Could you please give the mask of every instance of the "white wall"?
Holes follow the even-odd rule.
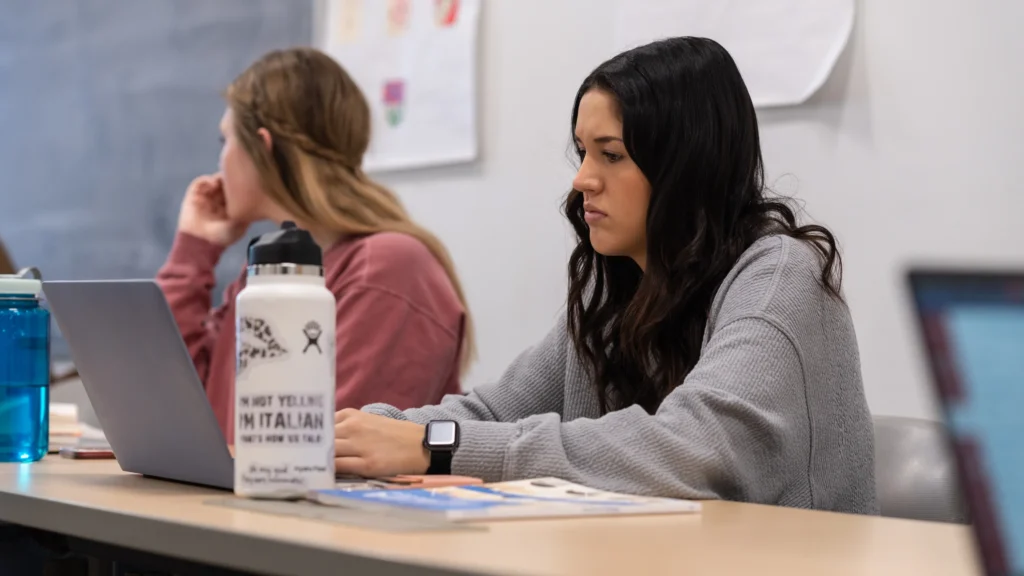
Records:
[[[805,200],[810,214],[836,231],[846,251],[846,289],[858,331],[869,403],[876,413],[934,417],[935,411],[916,345],[901,275],[905,263],[949,257],[958,260],[1024,264],[1024,228],[1017,225],[1024,201],[1015,184],[1023,181],[1024,103],[1024,38],[1015,31],[1024,14],[1023,3],[999,0],[861,0],[853,41],[830,82],[807,106],[761,111],[762,137],[768,173],[778,190]],[[438,233],[452,250],[464,280],[479,329],[480,359],[467,380],[468,386],[495,379],[518,352],[541,338],[564,303],[568,234],[557,209],[573,173],[566,157],[570,107],[580,80],[612,52],[613,0],[484,0],[480,65],[482,152],[480,161],[472,165],[385,175],[382,179],[397,190],[420,221]]]
[[[999,0],[863,0],[852,46],[830,84],[809,106],[761,114],[766,163],[773,174],[793,173],[799,181],[799,192],[813,216],[835,228],[844,244],[847,266],[846,288],[858,331],[866,387],[871,408],[878,413],[931,417],[935,410],[901,272],[909,262],[997,263],[1024,267],[1024,228],[1019,225],[1024,198],[1018,185],[1024,180],[1020,162],[1024,147],[1024,69],[1020,62],[1024,41],[1015,26],[1024,16],[1024,4]]]

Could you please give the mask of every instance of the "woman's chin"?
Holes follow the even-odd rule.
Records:
[[[608,235],[596,234],[592,232],[590,236],[591,246],[596,253],[605,257],[609,257],[630,258],[643,268],[645,264],[634,255],[636,254],[643,254],[642,249],[638,251],[631,250],[625,243],[609,241]]]
[[[595,252],[603,256],[610,257],[624,255],[619,248],[618,243],[609,238],[607,234],[591,230],[590,235],[590,243]]]
[[[226,216],[230,221],[241,224],[244,223],[248,224],[255,221],[252,217],[250,211],[241,209],[237,206],[233,206],[229,204],[226,208]]]

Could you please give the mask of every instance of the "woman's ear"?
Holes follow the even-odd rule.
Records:
[[[269,131],[265,128],[259,128],[257,132],[258,135],[263,142],[265,148],[268,153],[272,152],[273,148],[272,136]]]

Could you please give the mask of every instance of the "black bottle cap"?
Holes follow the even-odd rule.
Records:
[[[250,241],[248,249],[248,265],[277,264],[288,264],[322,266],[322,251],[309,232],[296,227],[295,223],[290,221],[284,221],[279,229],[254,238]]]

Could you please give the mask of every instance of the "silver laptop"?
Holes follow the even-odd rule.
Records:
[[[119,464],[124,471],[160,478],[226,489],[233,488],[233,460],[197,373],[163,294],[155,282],[148,280],[121,281],[44,281],[44,293],[54,317],[69,347],[75,364],[102,428]]]

